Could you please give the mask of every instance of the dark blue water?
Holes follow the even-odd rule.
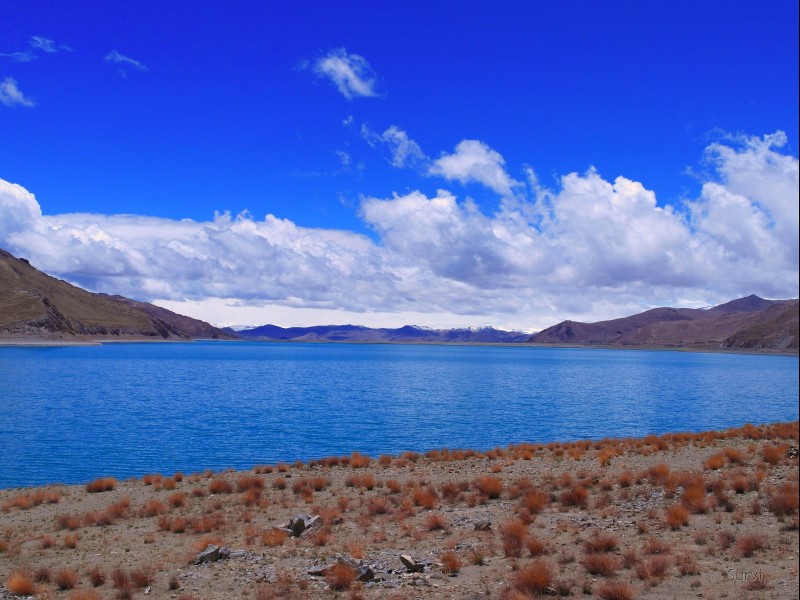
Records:
[[[181,344],[114,344],[95,347],[0,348],[0,488],[56,482],[80,482],[104,475],[124,477],[152,472],[192,471],[309,459],[360,451],[371,455],[445,447],[485,449],[523,441],[540,442],[699,430],[798,419],[798,359],[794,357],[697,353],[513,347],[407,345],[200,342]]]

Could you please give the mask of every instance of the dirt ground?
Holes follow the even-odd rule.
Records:
[[[0,491],[0,596],[84,600],[121,598],[226,599],[314,598],[371,599],[520,599],[541,596],[566,596],[623,600],[627,598],[798,598],[798,422],[723,431],[628,439],[513,446],[482,453],[447,450],[390,457],[336,456],[306,464],[265,465],[239,472],[149,475],[132,481],[97,480],[88,486],[60,486]],[[195,565],[196,556],[210,545],[224,548],[219,559]]]

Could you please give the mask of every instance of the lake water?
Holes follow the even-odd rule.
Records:
[[[699,353],[489,346],[197,342],[183,343],[113,344],[91,347],[0,348],[0,488],[56,482],[75,483],[110,474],[120,478],[154,472],[167,474],[318,458],[357,451],[371,455],[446,447],[486,449],[518,442],[542,442],[700,430],[798,419],[798,357]]]

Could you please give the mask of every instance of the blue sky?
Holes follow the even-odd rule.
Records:
[[[0,8],[0,177],[8,186],[0,245],[30,257],[39,267],[87,287],[160,302],[219,323],[304,324],[310,320],[403,324],[408,318],[426,325],[489,324],[535,329],[563,317],[600,318],[667,302],[698,306],[743,293],[797,295],[796,226],[788,222],[797,212],[798,86],[798,3],[777,0],[768,2],[418,2],[391,3],[26,2]],[[231,212],[231,225],[214,222],[214,214]],[[622,230],[633,239],[613,248]],[[774,190],[776,197],[761,198],[757,189]],[[606,239],[591,239],[610,224]],[[119,213],[142,217],[121,222]],[[631,210],[618,212],[623,196]]]

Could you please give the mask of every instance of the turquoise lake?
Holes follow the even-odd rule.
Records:
[[[61,482],[74,484],[109,474],[121,478],[156,472],[167,474],[318,458],[358,451],[372,456],[447,447],[485,449],[521,442],[543,442],[712,429],[798,419],[798,358],[785,356],[532,347],[220,342],[112,344],[90,347],[0,348],[0,488]]]

